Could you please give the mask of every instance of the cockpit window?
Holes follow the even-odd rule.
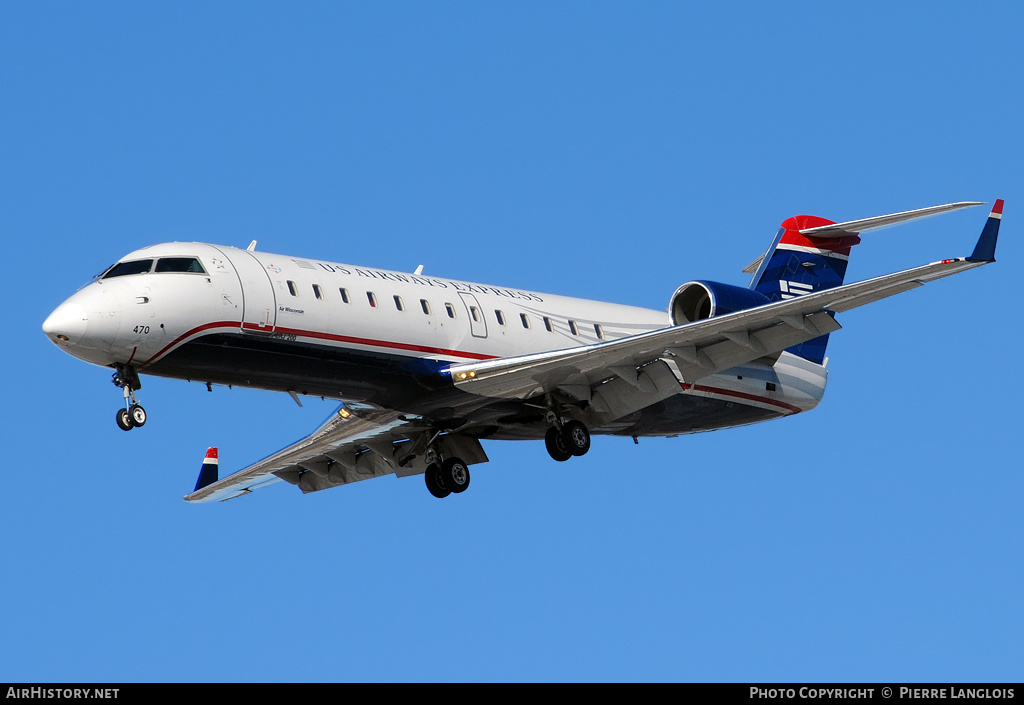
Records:
[[[116,264],[107,271],[101,278],[106,279],[123,276],[150,272],[153,263],[152,259],[141,260],[122,262]]]
[[[171,257],[167,258],[160,258],[157,262],[155,271],[158,273],[167,272],[205,273],[205,271],[197,258],[191,257]]]

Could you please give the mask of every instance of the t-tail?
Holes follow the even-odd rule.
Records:
[[[816,216],[798,215],[784,221],[765,255],[749,265],[744,271],[753,274],[749,287],[773,301],[787,299],[843,285],[852,247],[860,243],[859,233],[865,231],[981,204],[977,202],[959,202],[842,223],[838,223]],[[828,334],[787,349],[792,353],[820,365],[824,363]]]

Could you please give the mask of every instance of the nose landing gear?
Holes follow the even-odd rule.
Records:
[[[117,425],[123,430],[128,431],[135,427],[141,427],[146,423],[147,417],[146,411],[138,402],[135,396],[135,391],[141,388],[141,382],[135,368],[129,367],[118,367],[113,376],[112,383],[123,389],[125,404],[124,408],[118,410],[116,414]]]

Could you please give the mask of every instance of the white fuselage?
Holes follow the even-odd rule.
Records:
[[[197,243],[166,243],[138,250],[121,259],[121,263],[151,263],[147,271],[114,276],[110,272],[76,292],[47,319],[43,330],[65,351],[91,363],[112,367],[130,366],[142,373],[368,402],[397,409],[430,407],[432,400],[467,395],[434,385],[429,378],[447,364],[521,355],[608,341],[672,325],[667,312],[480,284]],[[784,352],[775,364],[751,363],[680,387],[680,395],[721,401],[725,406],[706,426],[691,418],[673,427],[671,418],[645,420],[646,426],[617,425],[606,432],[669,435],[756,421],[810,409],[820,401],[826,383],[823,367]],[[200,262],[200,271],[179,271],[190,257]],[[726,410],[736,405],[749,412],[732,417]],[[157,271],[164,261],[171,271]]]

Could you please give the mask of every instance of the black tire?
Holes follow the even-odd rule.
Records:
[[[116,418],[117,425],[124,431],[130,431],[134,426],[130,415],[129,414],[127,409],[122,408],[117,411]]]
[[[128,411],[133,426],[137,427],[141,427],[145,425],[147,418],[146,410],[140,404],[133,404]]]
[[[460,493],[465,491],[468,487],[470,483],[470,474],[468,466],[460,459],[456,457],[444,459],[442,467],[441,477],[443,478],[444,485],[454,493]]]
[[[545,445],[550,456],[555,460],[561,462],[567,461],[573,455],[564,442],[557,428],[553,427],[548,429],[545,438]]]
[[[574,456],[581,456],[587,453],[590,448],[591,442],[590,433],[584,424],[575,420],[571,420],[563,426],[561,434],[562,441],[567,450]]]
[[[441,470],[439,466],[435,464],[430,464],[424,473],[426,485],[428,490],[434,497],[441,498],[447,497],[451,492],[441,482],[440,474]]]

